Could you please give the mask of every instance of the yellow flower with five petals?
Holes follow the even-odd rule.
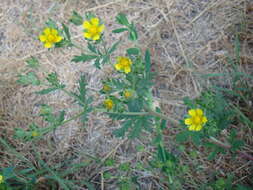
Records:
[[[127,73],[131,72],[131,67],[132,63],[131,59],[130,59],[126,57],[119,56],[117,59],[117,61],[115,65],[114,66],[116,70],[121,71],[122,71],[127,74]]]
[[[100,22],[99,18],[93,17],[95,18],[92,18],[88,21],[84,21],[83,24],[83,28],[85,29],[84,34],[83,34],[85,38],[90,39],[96,41],[94,40],[99,40],[101,36],[102,32],[103,32],[105,27],[104,24],[100,24]]]
[[[61,41],[63,38],[64,37],[60,36],[57,30],[53,28],[45,28],[42,33],[43,34],[39,35],[39,40],[44,43],[44,47],[47,48],[51,48],[53,45],[54,44]]]
[[[200,131],[203,127],[204,124],[208,121],[206,117],[207,116],[204,116],[203,110],[202,110],[198,108],[199,109],[190,109],[188,112],[189,117],[184,120],[184,123],[189,127],[187,128],[191,131]]]

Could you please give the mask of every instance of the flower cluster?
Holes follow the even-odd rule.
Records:
[[[117,58],[117,61],[115,65],[114,66],[116,70],[121,71],[122,71],[127,74],[127,73],[131,72],[131,68],[132,62],[129,58],[120,56]]]
[[[99,40],[103,31],[105,27],[104,24],[100,24],[100,20],[98,18],[94,17],[95,18],[92,18],[88,21],[84,21],[83,23],[84,33],[84,37],[88,39],[95,40],[93,41],[98,40]]]
[[[60,42],[63,38],[64,37],[60,36],[57,30],[53,28],[45,28],[43,32],[39,37],[40,41],[44,43],[44,47],[46,48],[50,48],[54,45],[53,44]]]
[[[189,127],[187,128],[191,131],[200,131],[203,127],[204,124],[208,121],[206,117],[204,115],[203,110],[199,109],[190,109],[188,112],[189,117],[184,120],[184,123]]]

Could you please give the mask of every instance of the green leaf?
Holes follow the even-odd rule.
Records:
[[[58,28],[56,23],[57,22],[53,21],[50,17],[46,23],[46,24],[49,28],[53,28],[58,30]]]
[[[70,17],[69,21],[77,26],[79,26],[83,24],[83,19],[81,15],[75,11],[73,11],[71,18]]]
[[[120,44],[121,40],[120,40],[116,42],[115,42],[111,48],[109,49],[108,53],[111,54],[115,51],[119,44]]]
[[[132,120],[128,120],[123,123],[121,128],[119,129],[114,130],[113,133],[116,137],[124,137],[125,135],[125,134],[132,125]]]
[[[119,24],[127,26],[129,25],[129,22],[125,14],[121,13],[120,13],[116,16],[116,20]]]
[[[95,46],[92,44],[88,42],[88,46],[87,46],[90,51],[96,54],[97,54],[97,51],[96,46]]]
[[[33,68],[38,68],[39,67],[39,63],[38,59],[34,57],[30,57],[30,58],[26,60],[26,63],[28,67]]]
[[[129,35],[129,39],[133,41],[136,41],[138,38],[138,34],[134,26],[134,24],[131,28]]]
[[[161,124],[160,128],[163,130],[167,128],[167,124],[166,126],[167,122],[167,121],[163,119],[161,122]]]
[[[40,85],[40,80],[39,80],[34,72],[30,72],[24,75],[19,75],[19,80],[18,78],[17,83],[24,85],[30,85],[28,84],[35,85]]]
[[[63,30],[69,42],[70,40],[71,42],[71,38],[70,34],[69,29],[63,22],[62,24]]]
[[[128,171],[132,168],[130,168],[130,163],[123,163],[119,165],[119,170],[124,171]]]
[[[44,89],[40,91],[36,92],[36,94],[44,95],[54,91],[58,89],[59,88],[46,88],[48,89]]]
[[[95,60],[94,64],[96,68],[101,69],[100,64],[100,58],[99,57]]]
[[[140,53],[140,49],[138,48],[130,48],[126,50],[128,55],[139,55]]]
[[[74,58],[70,61],[75,62],[84,62],[92,60],[98,58],[98,56],[96,55],[91,55],[83,54],[80,56],[74,56]]]
[[[148,50],[146,50],[145,55],[145,70],[147,75],[149,75],[149,74],[151,71],[151,66],[150,51]]]
[[[182,143],[187,141],[189,137],[189,135],[188,131],[184,131],[182,132],[177,134],[176,136],[176,140],[178,143]]]
[[[127,28],[119,28],[114,30],[113,29],[112,33],[119,33],[130,30]]]
[[[46,78],[49,83],[54,87],[60,89],[64,88],[66,86],[63,84],[61,84],[58,78],[58,76],[56,72],[55,72],[48,74],[48,76]]]

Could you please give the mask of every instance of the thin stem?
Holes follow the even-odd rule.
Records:
[[[45,129],[42,133],[43,135],[51,131],[52,130],[53,130],[59,127],[60,126],[61,126],[69,122],[78,118],[84,114],[86,113],[86,109],[85,111],[81,112],[78,114],[74,116],[69,119],[64,121],[61,123],[60,124],[60,125],[53,126],[46,128]]]

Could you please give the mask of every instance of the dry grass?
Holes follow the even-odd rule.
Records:
[[[44,97],[32,94],[37,88],[19,86],[15,82],[17,74],[24,70],[24,61],[31,56],[37,56],[42,66],[42,70],[37,73],[43,78],[46,72],[57,71],[62,82],[66,84],[68,89],[75,89],[77,81],[81,73],[86,74],[91,95],[98,99],[97,105],[102,102],[98,92],[101,87],[101,80],[112,76],[111,69],[107,68],[102,71],[98,71],[90,64],[75,64],[70,62],[72,56],[80,52],[73,49],[64,49],[49,51],[43,49],[37,38],[46,21],[49,17],[58,22],[66,22],[74,9],[83,14],[89,11],[93,12],[104,20],[108,31],[116,28],[114,20],[117,13],[122,12],[126,13],[130,19],[137,23],[140,39],[143,49],[150,48],[152,53],[152,66],[158,73],[153,91],[156,98],[165,114],[179,120],[186,111],[181,99],[186,96],[197,97],[203,89],[203,84],[199,76],[202,74],[223,72],[226,55],[231,53],[233,47],[232,43],[235,26],[244,22],[247,26],[240,36],[243,43],[241,69],[252,75],[253,51],[252,16],[253,12],[244,0],[105,0],[44,0],[26,0],[22,1],[8,0],[2,0],[0,4],[0,116],[0,135],[8,134],[4,136],[36,166],[36,160],[31,153],[32,149],[31,144],[24,144],[12,139],[14,128],[19,127],[26,128],[29,123],[34,122],[43,125],[42,120],[37,118],[39,104],[46,103],[53,106],[56,111],[66,109],[68,117],[78,112],[78,108],[71,104],[72,100],[60,93],[54,93]],[[133,164],[142,159],[144,163],[148,161],[152,150],[147,144],[152,137],[148,136],[144,139],[132,141],[118,139],[112,136],[112,130],[119,126],[119,123],[113,123],[105,116],[97,113],[92,115],[84,129],[78,120],[62,127],[53,134],[47,136],[40,144],[41,157],[48,159],[47,164],[52,165],[70,159],[75,163],[87,161],[87,155],[103,158],[112,156],[118,163],[129,162]],[[206,152],[197,149],[197,157],[194,161],[187,153],[194,149],[193,145],[189,145],[188,149],[182,157],[182,164],[190,165],[190,172],[185,178],[185,189],[196,189],[200,184],[215,180],[213,173],[217,172],[217,176],[224,177],[231,173],[236,176],[234,183],[244,183],[253,185],[250,180],[252,163],[239,159],[234,160],[228,156],[220,155],[213,161],[206,160]],[[99,167],[95,163],[74,175],[76,179],[85,178],[96,184],[98,189],[117,189],[114,181],[101,183],[100,174],[109,168]],[[141,189],[157,189],[164,185],[155,174],[135,171],[141,178]],[[0,151],[2,168],[12,163],[22,164],[12,156]],[[178,130],[171,127],[168,134],[168,142],[167,147],[172,150],[174,149],[173,139]],[[81,28],[72,27],[71,31],[77,43],[85,43],[81,36]],[[120,35],[112,36],[110,32],[106,32],[106,39],[111,42],[124,36]],[[142,144],[146,145],[146,152],[136,153],[135,147]],[[130,42],[125,42],[119,49],[117,53],[122,53],[121,50],[131,46]],[[252,146],[252,134],[244,138]],[[249,20],[244,19],[247,11]],[[230,81],[217,81],[225,83]],[[252,151],[248,146],[248,152]]]

